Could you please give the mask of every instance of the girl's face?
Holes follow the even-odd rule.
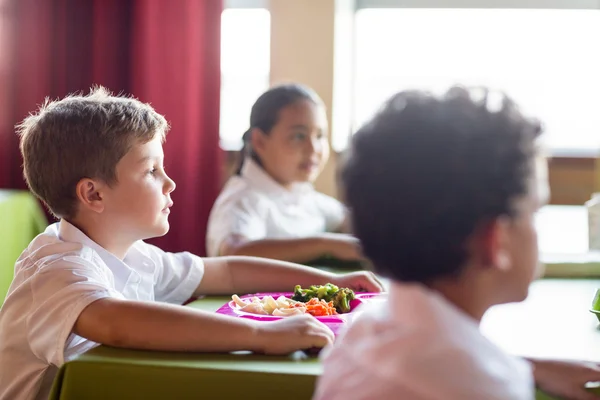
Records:
[[[311,182],[315,180],[327,162],[329,155],[329,147],[327,129],[327,122],[324,107],[307,100],[299,100],[279,110],[276,125],[267,133],[255,128],[252,133],[252,147],[260,159],[264,169],[270,176],[283,186],[288,186],[296,182]]]

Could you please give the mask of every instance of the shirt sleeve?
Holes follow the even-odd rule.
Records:
[[[326,227],[326,232],[339,232],[347,216],[347,209],[341,202],[334,198],[318,192],[316,194],[316,201],[318,207],[325,219]]]
[[[39,358],[51,364],[61,366],[64,362],[65,345],[81,312],[90,304],[95,301],[107,297],[123,299],[124,297],[114,288],[114,280],[111,272],[102,262],[94,251],[90,249],[84,249],[74,254],[65,256],[48,262],[30,277],[31,302],[30,311],[26,316],[27,320],[27,338],[33,353]]]
[[[225,240],[229,237],[235,235],[250,241],[264,239],[267,234],[264,212],[261,212],[261,199],[256,196],[241,196],[243,197],[232,198],[221,201],[217,201],[210,216],[207,229],[207,254],[212,257],[220,255],[220,249]]]
[[[201,258],[188,252],[172,253],[166,252],[155,246],[144,243],[148,256],[152,259],[155,264],[155,276],[154,293],[156,301],[164,302],[174,304],[182,304],[193,296],[203,277],[204,273],[204,265]]]

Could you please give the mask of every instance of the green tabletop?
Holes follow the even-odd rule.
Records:
[[[321,365],[318,359],[299,352],[287,357],[264,356],[246,353],[218,354],[155,352],[125,350],[100,346],[64,365],[55,381],[51,399],[177,399],[198,398],[221,399],[261,399],[266,398],[311,399],[316,379],[321,374]],[[494,307],[483,320],[482,330],[493,340],[507,350],[517,354],[566,358],[582,358],[600,361],[600,335],[594,315],[587,312],[593,298],[595,287],[600,287],[600,281],[545,279],[532,284],[531,296],[525,303]],[[193,302],[187,306],[213,312],[230,299],[229,297],[210,297]],[[548,400],[553,398],[538,392],[537,400]]]
[[[43,231],[47,225],[47,221],[37,201],[32,194],[26,191],[18,191],[0,190],[0,305],[2,304],[13,277],[15,262],[21,253],[35,236]]]
[[[134,351],[100,346],[84,354],[75,360],[64,365],[54,383],[51,399],[186,399],[190,398],[223,399],[248,399],[273,398],[306,400],[311,398],[316,378],[321,372],[321,365],[316,357],[309,357],[300,352],[284,357],[258,355],[242,352],[230,354],[183,353]],[[190,307],[214,312],[231,297],[211,297],[191,303]]]
[[[530,287],[528,298],[523,302],[492,307],[483,318],[480,330],[491,340],[507,352],[533,358],[552,359],[582,360],[600,362],[600,328],[597,318],[590,311],[596,290],[600,285],[600,279],[558,279],[546,278],[534,282]],[[538,393],[537,400],[546,400],[552,398]],[[600,388],[593,388],[593,392],[600,395]]]

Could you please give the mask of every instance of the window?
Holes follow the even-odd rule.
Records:
[[[270,62],[270,14],[261,1],[238,0],[227,0],[221,19],[221,76],[220,139],[221,147],[225,150],[239,150],[242,146],[242,135],[248,129],[251,106],[260,94],[268,88],[269,84]]]
[[[538,2],[534,0],[510,1],[511,8],[504,8],[508,1],[496,0],[486,2],[489,8],[476,8],[481,2],[462,0],[435,1],[431,0],[411,1],[358,0],[358,5],[372,8],[360,8],[355,12],[354,43],[353,125],[355,129],[365,122],[388,97],[399,90],[423,87],[437,93],[454,84],[483,85],[504,91],[522,106],[523,111],[542,120],[546,131],[543,140],[550,151],[556,154],[595,154],[600,148],[600,113],[597,108],[600,90],[600,54],[596,50],[600,34],[600,12],[596,1],[575,0]],[[541,4],[550,4],[554,9],[534,8]],[[456,8],[435,8],[440,5],[446,7],[457,2]],[[401,2],[403,7],[388,8]]]

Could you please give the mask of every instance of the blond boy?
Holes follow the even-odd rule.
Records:
[[[313,317],[305,316],[263,324],[180,307],[190,296],[287,290],[297,284],[305,285],[330,282],[357,289],[382,290],[372,273],[336,275],[287,263],[244,257],[202,259],[189,253],[167,253],[142,241],[166,234],[169,229],[168,218],[175,184],[164,171],[162,143],[168,130],[167,121],[148,105],[131,98],[115,97],[102,88],[96,88],[87,96],[70,96],[58,101],[48,102],[19,126],[25,177],[30,188],[60,220],[34,239],[18,260],[15,269],[15,277],[0,313],[0,399],[46,398],[57,370],[63,363],[99,344],[139,349],[224,352],[244,349],[271,354],[284,354],[299,349],[323,346],[333,341],[333,334]]]

